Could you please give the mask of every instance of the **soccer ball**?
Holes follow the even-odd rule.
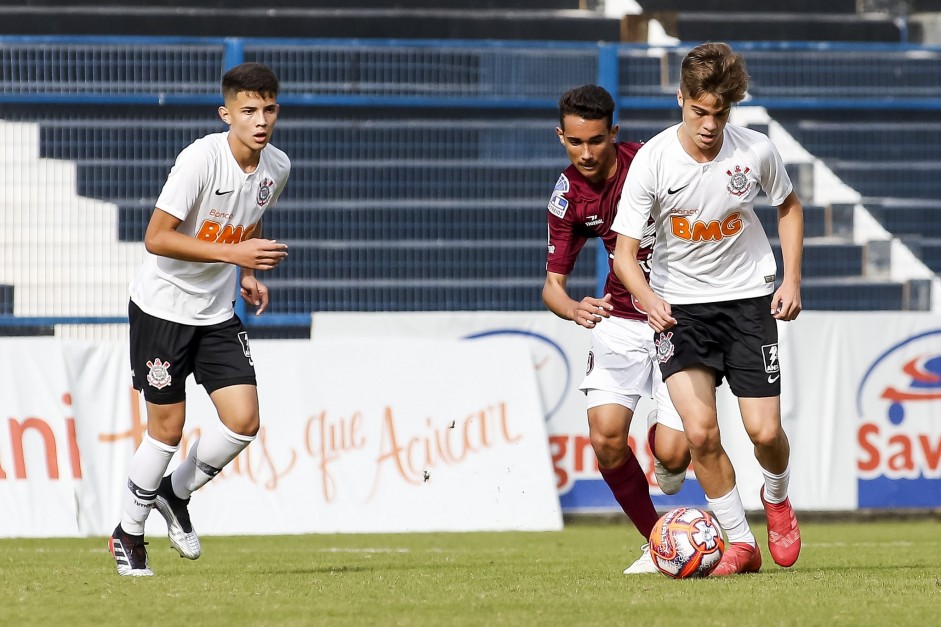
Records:
[[[671,510],[659,519],[651,533],[649,540],[650,554],[658,570],[666,576],[676,579],[708,576],[720,562],[725,545],[720,527],[707,512],[694,508],[681,507]]]

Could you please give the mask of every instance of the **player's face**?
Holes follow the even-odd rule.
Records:
[[[717,155],[722,145],[724,129],[729,119],[731,109],[730,105],[722,105],[714,95],[707,93],[702,94],[698,98],[684,97],[682,92],[678,92],[678,102],[682,109],[682,124],[679,131],[679,136],[681,143],[688,153],[695,158],[700,157],[711,160]]]
[[[565,149],[570,160],[580,173],[592,182],[604,181],[616,172],[616,150],[614,145],[618,132],[618,127],[609,128],[605,119],[587,120],[575,115],[566,115],[563,119],[563,127],[556,129],[561,142]]]
[[[252,92],[240,92],[233,98],[227,98],[224,106],[219,109],[220,116],[230,127],[230,143],[253,152],[262,150],[270,141],[278,115],[279,107],[274,96],[270,95],[266,96]]]

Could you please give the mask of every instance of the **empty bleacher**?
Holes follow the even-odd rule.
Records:
[[[627,18],[636,21],[658,19],[668,34],[683,41],[817,41],[840,42],[901,42],[907,35],[894,16],[886,11],[859,12],[856,0],[795,0],[779,3],[759,3],[746,0],[730,0],[708,6],[694,0],[637,0],[643,11],[643,15]]]
[[[554,101],[565,88],[597,78],[597,49],[574,45],[538,48],[409,46],[388,48],[337,44],[248,43],[244,56],[274,65],[283,81],[282,112],[274,142],[291,156],[295,170],[281,200],[265,221],[265,235],[290,243],[290,260],[267,275],[276,295],[270,312],[302,315],[311,311],[539,310],[544,277],[546,200],[567,161],[553,130],[557,123]],[[100,47],[84,42],[20,57],[35,65],[5,65],[0,78],[0,93],[14,94],[3,106],[3,118],[38,125],[39,157],[75,164],[76,193],[115,206],[115,243],[140,243],[158,192],[179,150],[201,135],[225,129],[214,113],[220,47],[200,49],[191,65],[170,56],[165,70],[143,50],[131,54],[146,69],[141,80],[121,68],[128,44]],[[839,109],[829,115],[803,104],[798,108],[770,109],[773,118],[863,195],[883,200],[901,186],[909,200],[926,197],[941,178],[916,174],[937,153],[930,113],[882,128],[880,119],[860,120]],[[801,190],[806,212],[804,307],[818,310],[907,309],[915,302],[907,285],[871,270],[873,253],[866,244],[854,243],[839,215]],[[790,96],[853,98],[866,83],[866,56],[850,50],[846,56],[856,63],[845,84],[826,74],[817,49],[770,51],[756,47],[746,52],[755,79],[753,96],[786,103]],[[622,140],[645,140],[678,119],[669,78],[675,59],[660,51],[626,47],[618,52]],[[893,75],[905,78],[892,86],[912,98],[933,94],[932,71],[922,55],[912,55],[910,65],[898,54],[874,71],[873,89]],[[586,250],[568,284],[576,296],[595,292],[596,257]],[[118,69],[80,93],[73,78],[99,58]],[[193,95],[205,104],[134,102],[159,89],[161,99]],[[773,208],[758,209],[780,262]],[[897,164],[899,170],[873,171],[873,154],[881,151],[883,162]],[[0,307],[16,296],[0,285]],[[921,233],[925,260],[932,251],[927,233]],[[22,93],[36,94],[37,102],[16,103]],[[914,173],[906,183],[898,171]],[[186,69],[185,82],[173,77]],[[814,91],[830,84],[833,92]]]
[[[25,3],[7,3],[0,7],[0,34],[23,35],[102,35],[224,37],[317,38],[474,39],[596,41],[619,41],[620,21],[583,9],[578,0],[480,0],[449,0],[443,3],[432,0],[311,0],[281,0],[263,5],[245,0],[159,0],[142,3],[125,0],[79,3],[68,0],[33,0]]]
[[[271,313],[346,310],[529,310],[540,306],[545,260],[545,207],[559,173],[568,164],[553,130],[558,122],[554,113],[523,113],[494,119],[466,116],[436,120],[410,113],[388,119],[343,117],[317,109],[293,109],[280,120],[273,142],[292,156],[292,177],[278,205],[265,220],[265,235],[290,243],[290,261],[267,274],[269,284],[279,292]],[[138,108],[62,116],[54,107],[44,111],[21,109],[15,117],[40,119],[41,156],[77,162],[78,192],[119,206],[117,236],[121,241],[141,241],[157,195],[178,151],[197,137],[224,128],[201,108],[142,111]],[[642,141],[670,123],[670,112],[653,112],[622,123],[622,138]],[[595,287],[595,257],[586,254],[569,281],[572,288],[589,294]]]
[[[807,150],[822,158],[843,181],[861,193],[864,206],[886,230],[906,244],[916,256],[935,273],[941,272],[941,195],[941,126],[935,112],[913,111],[888,113],[850,110],[825,112],[774,112],[775,119],[782,123]]]

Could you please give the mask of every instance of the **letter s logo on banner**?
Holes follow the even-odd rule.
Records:
[[[941,507],[941,328],[912,336],[887,349],[870,364],[862,378],[856,393],[856,408],[859,421],[857,435],[858,504],[859,508]]]

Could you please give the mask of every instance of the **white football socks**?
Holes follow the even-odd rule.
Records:
[[[219,421],[216,429],[208,429],[191,448],[185,461],[172,473],[171,478],[174,493],[180,498],[188,499],[192,493],[207,483],[255,439],[255,436],[240,435],[232,431]]]
[[[740,495],[736,486],[729,493],[717,499],[706,499],[719,524],[726,533],[729,542],[745,542],[757,547],[756,540],[749,527]]]
[[[789,482],[790,469],[789,464],[784,472],[778,475],[770,473],[762,467],[762,472],[765,481],[764,486],[764,500],[768,503],[775,504],[783,502],[787,498]]]
[[[131,462],[128,477],[128,485],[123,497],[123,507],[121,526],[126,533],[141,536],[144,532],[144,524],[153,506],[156,496],[156,491],[173,455],[179,448],[158,441],[145,432],[141,443],[134,455]]]

